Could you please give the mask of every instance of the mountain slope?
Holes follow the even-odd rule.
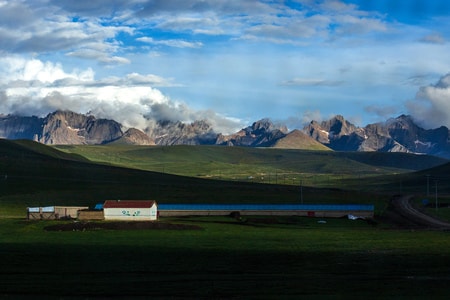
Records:
[[[142,145],[151,146],[155,145],[155,142],[147,135],[143,132],[139,130],[134,128],[130,128],[119,138],[109,143],[112,144],[116,144],[137,145]]]
[[[0,137],[10,139],[25,139],[32,140],[37,138],[36,134],[37,135],[40,130],[42,126],[42,119],[34,116],[30,117],[9,115],[0,115]]]
[[[315,150],[326,150],[330,151],[331,149],[320,143],[306,134],[299,130],[294,130],[285,136],[276,140],[272,147],[274,148],[287,149],[294,149]]]

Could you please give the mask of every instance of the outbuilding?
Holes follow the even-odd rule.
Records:
[[[157,220],[157,205],[155,201],[147,200],[106,200],[103,206],[104,220],[113,220],[136,221],[150,221]]]
[[[77,217],[79,211],[88,209],[88,206],[48,206],[44,207],[27,207],[27,219],[31,220],[42,219],[73,219]]]

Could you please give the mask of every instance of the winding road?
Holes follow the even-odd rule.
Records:
[[[434,229],[446,230],[450,230],[450,223],[445,222],[432,217],[421,212],[417,210],[411,205],[411,201],[414,196],[400,196],[398,197],[394,197],[391,201],[391,205],[394,210],[403,217],[414,223],[427,228]]]

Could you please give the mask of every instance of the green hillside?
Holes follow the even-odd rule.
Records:
[[[87,205],[91,207],[108,199],[152,199],[164,203],[177,203],[182,202],[209,203],[213,202],[232,203],[294,203],[300,201],[298,186],[275,184],[270,185],[251,182],[243,182],[205,179],[132,169],[88,162],[85,158],[60,152],[50,147],[31,142],[0,141],[0,202],[1,206],[0,217],[8,215],[24,216],[26,206],[69,205]],[[316,201],[321,203],[335,202],[337,197],[341,198],[341,192],[332,190],[308,188],[304,187],[303,192],[305,201]],[[342,202],[352,202],[351,199],[341,199]],[[374,198],[367,196],[367,203]],[[181,168],[183,160],[179,159]],[[192,154],[191,158],[196,156]]]
[[[430,166],[435,166],[446,161],[435,157],[388,153],[343,153],[327,151],[312,151],[203,146],[146,147],[140,146],[65,146],[51,147],[28,141],[12,141],[0,140],[0,202],[3,208],[0,215],[13,214],[19,216],[25,214],[25,206],[68,205],[94,205],[108,199],[152,199],[162,203],[178,203],[182,202],[201,203],[299,203],[374,203],[378,211],[383,210],[390,195],[399,192],[401,187],[423,191],[423,175],[414,171]]]
[[[57,146],[57,149],[86,157],[92,161],[131,168],[194,177],[272,183],[292,184],[297,185],[302,184],[314,186],[333,186],[333,181],[351,178],[359,179],[372,176],[410,172],[444,164],[447,160],[430,156],[420,156],[402,153],[350,152],[316,151],[264,148],[223,147],[215,146],[181,146],[159,147],[137,146]]]

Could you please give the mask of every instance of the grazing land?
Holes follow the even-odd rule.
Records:
[[[61,222],[28,222],[21,219],[2,219],[0,283],[1,296],[44,296],[48,298],[131,297],[177,298],[262,299],[334,298],[341,297],[360,299],[401,298],[443,299],[448,297],[450,246],[449,232],[436,231],[417,231],[393,229],[385,226],[373,227],[365,222],[342,219],[329,219],[323,224],[312,218],[281,218],[258,221],[257,217],[246,222],[224,217],[168,219],[163,222],[199,226],[201,230],[116,230],[48,231],[43,228]]]
[[[27,141],[0,141],[0,298],[25,298],[38,296],[53,299],[98,298],[249,299],[347,298],[448,299],[450,278],[450,240],[448,231],[425,230],[389,220],[389,200],[396,194],[413,194],[418,208],[427,191],[427,179],[431,179],[428,198],[435,196],[433,187],[436,179],[438,188],[437,198],[440,203],[448,201],[449,182],[445,179],[450,167],[445,161],[427,156],[396,155],[322,152],[218,147],[178,147],[78,146],[50,147]],[[26,206],[69,205],[86,205],[91,207],[108,199],[151,199],[161,203],[331,203],[373,203],[376,208],[376,220],[321,219],[294,217],[189,217],[160,219],[160,225],[118,225],[109,222],[85,223],[70,221],[25,221]],[[442,219],[449,215],[440,207],[423,209],[429,214],[437,213]],[[265,180],[256,180],[263,172]]]
[[[132,146],[128,145],[100,146],[73,145],[75,146],[56,146],[56,149],[72,154],[77,154],[92,161],[130,168],[192,177],[289,185],[298,185],[302,183],[309,186],[324,187],[333,187],[347,179],[358,179],[381,175],[405,173],[425,169],[445,163],[445,159],[428,156],[420,156],[402,153],[385,153],[314,151],[267,148],[252,148],[209,146],[178,146],[164,147]]]

